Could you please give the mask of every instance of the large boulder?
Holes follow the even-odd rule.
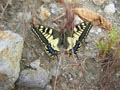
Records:
[[[10,31],[0,31],[0,90],[11,90],[14,86],[15,81],[18,79],[20,70],[20,63],[23,46],[23,42],[24,44],[23,38],[21,37],[17,34]]]

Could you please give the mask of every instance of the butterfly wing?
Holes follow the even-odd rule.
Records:
[[[82,43],[86,38],[89,32],[92,27],[92,26],[91,22],[83,22],[79,24],[74,27],[74,31],[73,32],[72,37],[67,37],[67,42],[68,40],[69,45],[67,49],[68,50],[67,54],[71,55],[72,53],[75,54],[76,54],[76,53],[82,44]]]
[[[32,30],[37,37],[42,41],[45,46],[47,52],[50,52],[48,53],[54,56],[57,56],[59,54],[60,50],[58,46],[59,42],[59,40],[58,36],[55,35],[58,35],[58,32],[51,28],[40,25],[34,25],[33,23],[32,28]]]

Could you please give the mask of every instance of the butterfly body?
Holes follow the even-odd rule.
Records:
[[[33,23],[32,30],[36,35],[44,44],[47,52],[52,55],[55,56],[56,56],[60,55],[61,49],[60,51],[61,46],[65,47],[66,51],[65,50],[65,54],[71,55],[72,54],[77,54],[77,52],[81,45],[83,41],[84,41],[88,34],[92,26],[93,25],[89,22],[83,22],[75,26],[71,37],[68,32],[69,31],[63,32],[61,33],[49,27],[46,27],[42,25],[37,25],[36,27]]]

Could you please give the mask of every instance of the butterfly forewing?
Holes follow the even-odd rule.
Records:
[[[40,25],[34,25],[33,23],[32,30],[35,34],[44,44],[46,48],[46,51],[50,53],[52,55],[57,55],[58,54],[60,50],[58,46],[59,40],[59,38],[58,37],[54,37],[55,35],[54,34],[56,31],[54,29]]]
[[[83,22],[79,24],[74,27],[74,31],[73,32],[72,37],[67,37],[67,38],[69,45],[67,49],[67,52],[68,50],[70,54],[73,54],[71,53],[76,54],[76,50],[77,52],[79,48],[80,48],[81,44],[83,41],[87,36],[92,26],[93,25],[89,22]]]

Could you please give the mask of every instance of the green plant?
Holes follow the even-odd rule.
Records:
[[[99,83],[100,87],[101,90],[113,90],[114,87],[114,90],[116,90],[116,87],[114,86],[120,86],[118,82],[119,82],[119,79],[115,79],[116,75],[116,73],[120,71],[120,34],[117,29],[117,28],[112,29],[114,30],[109,31],[108,35],[107,37],[100,40],[97,45],[98,45],[99,51],[100,49],[99,53],[102,58],[102,61],[100,61],[101,67],[103,71],[101,74]]]
[[[120,35],[117,29],[117,28],[112,29],[110,32],[109,30],[108,37],[100,40],[97,45],[98,45],[98,47],[100,51],[100,56],[105,57],[106,57],[106,56],[112,49],[120,40]],[[120,55],[120,50],[118,50],[118,54]]]

